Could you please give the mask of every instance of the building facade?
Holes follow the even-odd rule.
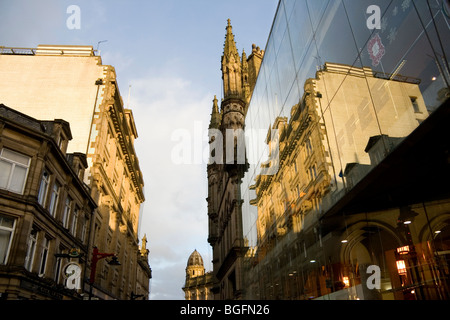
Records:
[[[82,279],[90,272],[86,267],[89,254],[89,245],[90,227],[97,209],[97,205],[90,195],[90,189],[83,183],[82,178],[87,165],[85,153],[67,153],[68,144],[72,137],[69,123],[63,120],[45,121],[37,120],[0,104],[0,222],[0,291],[2,299],[81,299],[85,296],[82,287]],[[72,270],[76,271],[75,276],[68,276]]]
[[[243,282],[242,265],[245,253],[242,226],[242,218],[240,188],[241,180],[248,165],[246,159],[242,158],[243,147],[242,142],[245,117],[249,101],[264,53],[253,44],[252,54],[247,57],[244,51],[241,57],[237,50],[230,20],[228,20],[223,54],[221,62],[224,95],[221,103],[220,112],[217,97],[214,98],[209,129],[211,158],[207,167],[208,185],[208,218],[209,231],[208,240],[213,250],[213,274],[215,278],[215,283],[212,289],[215,299],[242,299]]]
[[[134,147],[134,141],[138,136],[133,116],[132,110],[125,107],[118,88],[116,73],[112,66],[102,65],[101,56],[96,56],[91,46],[47,46],[41,45],[34,49],[7,48],[2,47],[0,57],[0,72],[3,78],[0,91],[1,101],[10,107],[33,117],[52,119],[67,119],[74,134],[68,151],[86,154],[87,166],[83,180],[90,188],[92,197],[99,207],[92,219],[92,229],[89,250],[92,254],[94,246],[102,253],[111,253],[116,255],[121,263],[120,267],[112,267],[103,260],[99,260],[92,286],[92,299],[129,299],[132,294],[148,296],[148,283],[137,287],[137,274],[148,276],[147,283],[150,275],[148,263],[144,268],[139,245],[138,228],[141,204],[145,201],[143,190],[143,177]],[[90,265],[93,254],[87,258]],[[83,284],[90,287],[90,283]]]
[[[196,249],[190,256],[187,263],[186,272],[186,280],[184,285],[182,289],[184,291],[186,300],[213,300],[214,296],[211,290],[214,284],[214,280],[213,273],[209,272],[205,273],[204,263],[202,257],[198,252]]]
[[[221,204],[226,187],[214,189],[214,165],[208,166],[210,235],[219,234],[212,241],[213,247],[228,236],[226,227],[236,222],[235,230],[242,228],[242,240],[238,234],[227,243],[234,243],[241,259],[239,295],[226,295],[226,283],[217,288],[219,298],[276,299],[319,299],[342,300],[363,299],[426,300],[449,299],[450,295],[450,215],[450,189],[443,183],[450,177],[448,130],[450,89],[449,46],[444,40],[450,36],[448,6],[445,1],[436,1],[435,7],[428,2],[408,1],[280,0],[259,71],[244,112],[246,144],[245,166],[242,170],[234,203],[240,207],[240,220],[220,220],[220,208],[213,205],[216,197]],[[223,122],[215,101],[211,121],[213,129]],[[230,262],[215,255],[219,264],[215,270],[235,270]],[[225,272],[216,272],[220,284],[226,279]]]

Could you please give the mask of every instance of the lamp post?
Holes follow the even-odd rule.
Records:
[[[92,291],[93,285],[95,281],[95,277],[97,262],[101,259],[109,257],[112,257],[112,260],[108,262],[108,264],[113,265],[120,265],[120,263],[118,260],[117,256],[113,253],[100,253],[97,248],[98,247],[94,246],[93,251],[91,265],[91,269],[89,282],[90,286],[89,295],[89,300],[91,300],[92,296]]]

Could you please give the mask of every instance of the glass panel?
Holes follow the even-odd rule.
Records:
[[[316,1],[298,0],[280,5],[261,69],[264,75],[258,79],[257,106],[252,102],[248,109],[259,108],[254,117],[246,120],[246,130],[273,126],[276,119],[283,130],[280,139],[279,167],[276,174],[262,175],[260,164],[268,159],[267,152],[244,178],[242,183],[244,234],[249,248],[244,265],[245,297],[249,299],[326,299],[339,300],[362,299],[449,299],[450,200],[436,200],[418,204],[415,198],[400,208],[394,201],[385,209],[345,212],[345,203],[355,201],[364,185],[373,183],[363,178],[377,166],[448,98],[448,62],[446,58],[450,44],[441,40],[449,38],[449,20],[442,9],[442,1],[415,2],[408,0]],[[268,129],[258,143],[264,144]],[[282,24],[286,16],[287,30]]]
[[[4,264],[6,260],[7,256],[6,257],[10,241],[11,233],[12,232],[0,229],[0,264]]]
[[[280,101],[283,108],[286,100],[293,85],[296,74],[296,69],[291,67],[294,65],[292,54],[292,50],[288,33],[286,33],[282,41],[280,50],[277,57],[277,67],[278,77],[280,80]]]
[[[299,0],[294,2],[295,3],[291,17],[292,23],[290,23],[288,27],[294,55],[294,59],[296,71],[300,67],[313,38],[313,33],[311,27],[311,23],[308,14],[308,9],[305,0]]]
[[[13,228],[14,224],[14,219],[9,218],[4,216],[0,216],[0,226],[6,228]]]
[[[353,65],[358,55],[358,54],[344,7],[340,1],[332,1],[326,11],[316,32],[315,38],[318,51],[318,58],[321,65],[328,62],[331,63],[338,63],[348,65]]]
[[[9,188],[9,190],[14,191],[12,192],[22,193],[24,186],[26,181],[27,169],[16,165],[12,176]]]
[[[8,186],[9,176],[10,178],[12,168],[12,164],[4,161],[0,160],[0,188],[6,189]]]
[[[7,149],[3,149],[2,152],[2,157],[6,158],[10,160],[26,166],[28,166],[29,162],[29,157],[22,155],[16,152],[11,151]]]
[[[324,12],[329,9],[327,7],[337,1],[323,0],[307,0],[306,2],[308,7],[309,19],[311,23],[313,30],[315,30],[322,24],[322,20]],[[294,22],[290,23],[292,25],[293,23]]]

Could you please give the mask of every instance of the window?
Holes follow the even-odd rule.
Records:
[[[56,210],[59,198],[60,188],[61,187],[59,183],[57,182],[55,182],[53,186],[49,208],[50,215],[51,214],[54,218],[56,215]]]
[[[29,271],[31,271],[33,266],[33,262],[36,249],[37,235],[37,231],[34,229],[32,229],[28,242],[27,252],[25,260],[25,268]]]
[[[72,198],[68,196],[66,199],[63,214],[62,221],[63,227],[67,229],[69,224],[70,215],[72,210],[72,205],[73,201]]]
[[[6,264],[7,262],[8,257],[12,241],[15,224],[15,219],[10,218],[2,215],[0,215],[0,264]]]
[[[0,188],[5,189],[9,191],[17,193],[22,194],[25,186],[28,170],[30,162],[30,157],[12,151],[7,149],[2,149],[0,156]]]
[[[88,222],[88,218],[84,217],[83,217],[82,221],[81,232],[80,238],[83,244],[84,242],[85,244],[87,231]]]
[[[317,178],[317,176],[316,165],[314,165],[310,167],[308,171],[309,176],[310,180],[313,180]]]
[[[72,220],[71,229],[71,233],[76,236],[77,226],[78,222],[79,208],[76,208],[73,213]]]
[[[57,258],[55,264],[55,277],[54,279],[57,284],[61,283],[60,282],[61,266],[61,258]]]
[[[60,284],[61,282],[61,270],[63,263],[63,261],[62,260],[66,258],[58,257],[55,259],[54,266],[54,279],[57,284]],[[63,247],[59,247],[59,254],[61,254],[68,251],[67,250],[67,249]]]
[[[307,156],[310,156],[311,155],[313,150],[312,149],[311,141],[309,137],[305,142],[305,146],[307,154]]]
[[[49,249],[49,239],[45,237],[44,239],[43,250],[41,254],[41,260],[39,270],[39,275],[45,275],[46,266],[47,264],[47,260]]]
[[[411,102],[413,107],[413,109],[415,113],[420,113],[420,110],[419,105],[417,101],[417,98],[415,97],[410,97]]]
[[[50,179],[50,175],[47,170],[44,169],[44,171],[41,180],[39,192],[38,197],[38,202],[43,206],[45,206],[45,202],[47,197],[48,191],[49,181]]]

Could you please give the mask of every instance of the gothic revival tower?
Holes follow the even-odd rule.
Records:
[[[243,237],[240,186],[242,177],[248,166],[245,155],[244,133],[245,117],[252,92],[263,56],[263,52],[253,44],[252,53],[248,58],[244,51],[240,57],[237,49],[230,20],[228,20],[221,66],[223,83],[223,99],[219,110],[218,99],[214,97],[209,129],[210,129],[211,158],[207,167],[208,181],[208,204],[209,232],[208,241],[213,249],[213,271],[215,278],[215,284],[212,290],[216,299],[240,299],[242,295],[242,259],[246,251]]]

